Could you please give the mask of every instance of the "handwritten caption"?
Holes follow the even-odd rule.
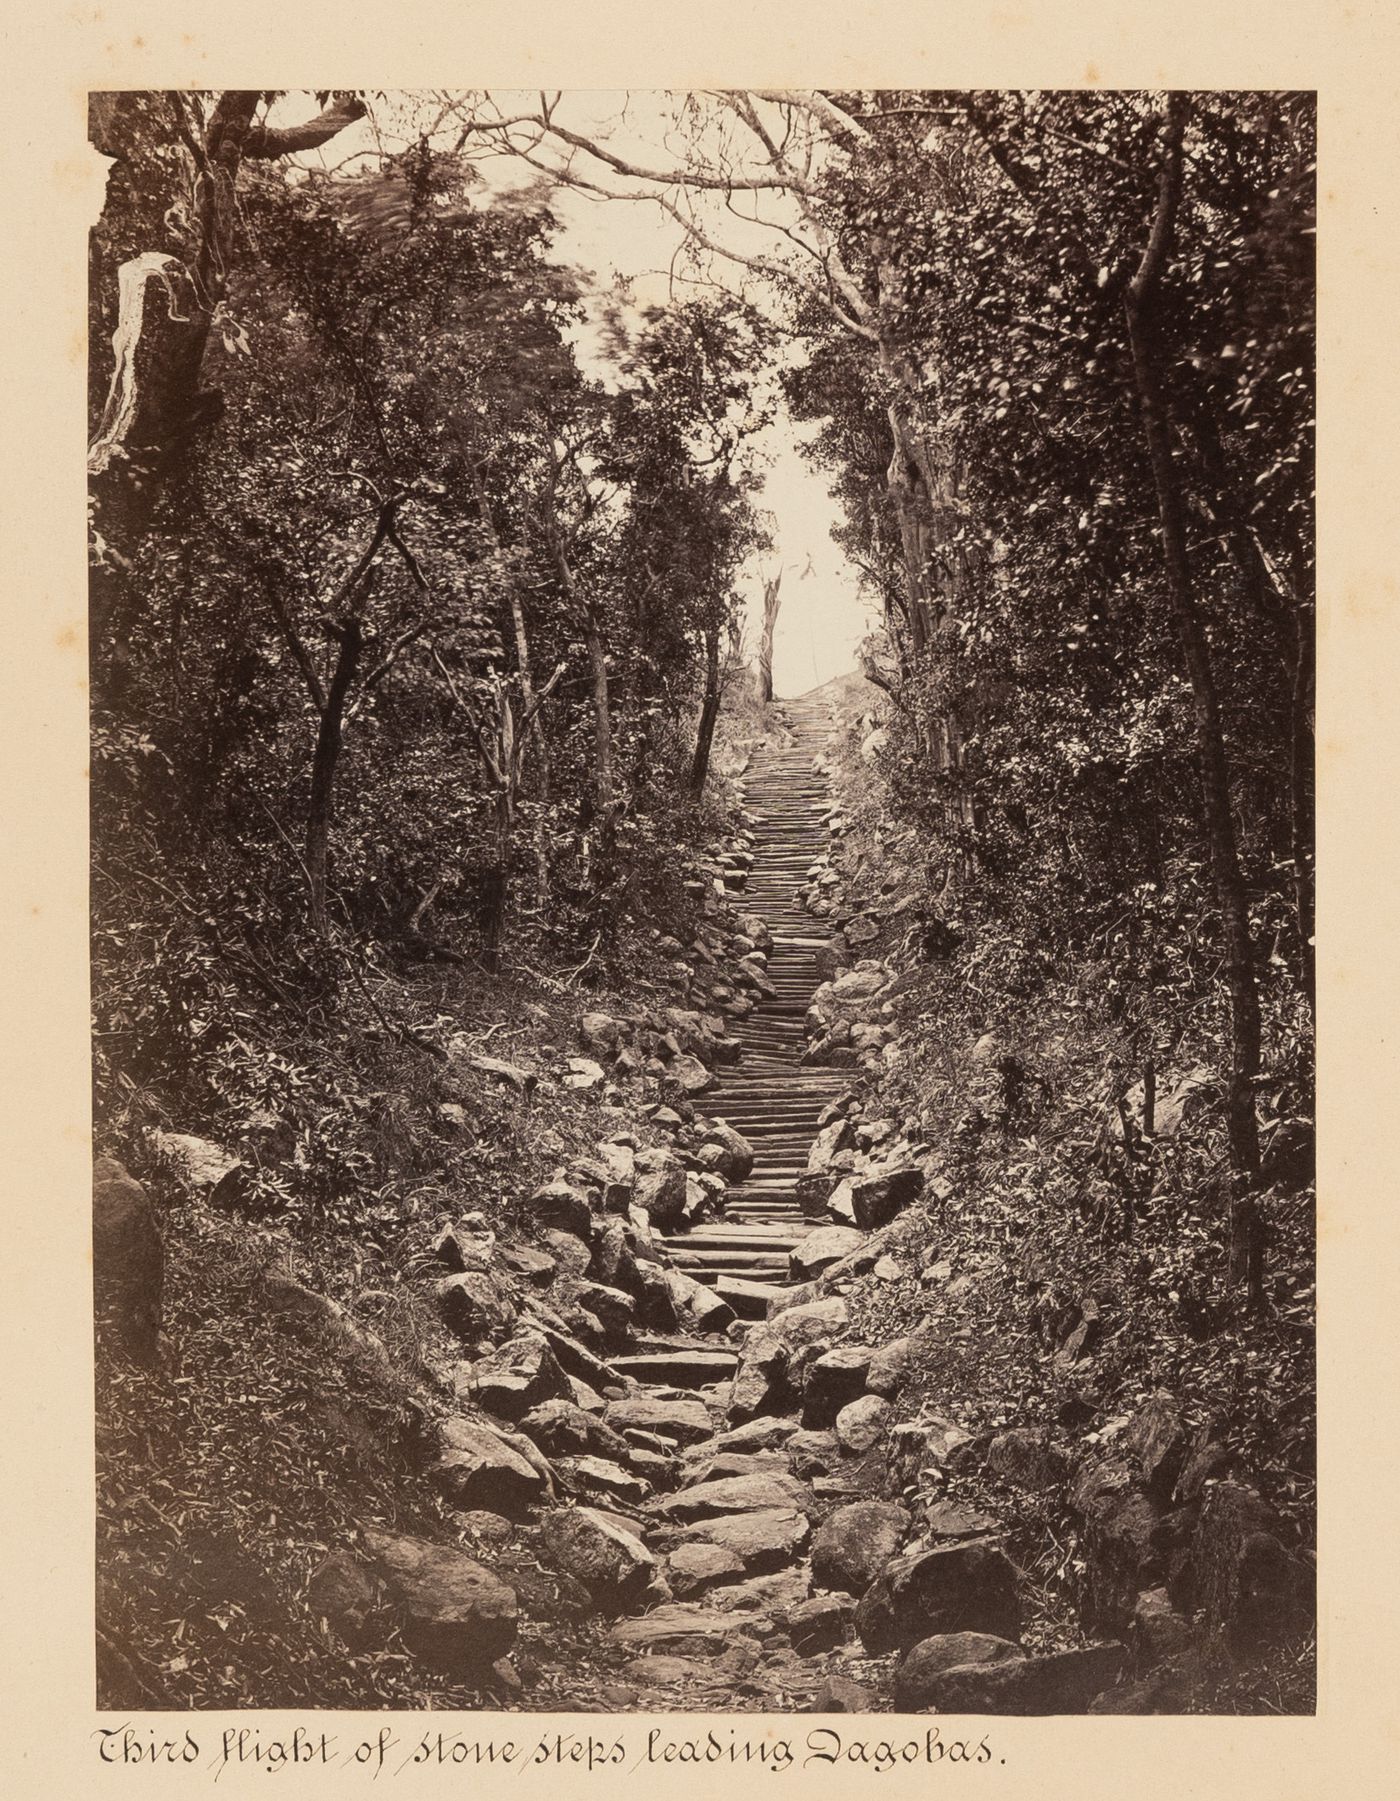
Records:
[[[214,1780],[231,1769],[283,1773],[316,1768],[361,1769],[376,1778],[404,1776],[425,1768],[457,1767],[463,1770],[557,1768],[616,1774],[651,1766],[740,1766],[776,1774],[826,1765],[881,1773],[907,1767],[982,1766],[1006,1761],[994,1751],[990,1737],[945,1737],[938,1726],[886,1738],[820,1725],[792,1735],[706,1730],[689,1735],[662,1728],[590,1736],[550,1731],[537,1736],[485,1737],[439,1728],[405,1731],[403,1725],[384,1725],[367,1738],[300,1726],[276,1733],[250,1726],[201,1727],[166,1733],[126,1723],[98,1728],[94,1734],[97,1759],[104,1765],[149,1769],[166,1766],[206,1770]]]

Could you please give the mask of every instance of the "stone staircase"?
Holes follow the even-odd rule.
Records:
[[[802,1066],[805,1011],[823,977],[817,957],[827,938],[794,897],[827,840],[821,816],[830,802],[826,779],[811,767],[830,735],[830,716],[824,704],[798,701],[784,705],[792,730],[791,743],[769,749],[748,775],[745,800],[758,822],[754,861],[742,898],[743,909],[762,918],[774,938],[766,972],[776,992],[734,1027],[745,1048],[738,1064],[725,1071],[721,1087],[705,1098],[707,1112],[725,1120],[753,1144],[757,1158],[747,1181],[729,1190],[724,1218],[664,1239],[673,1261],[687,1274],[715,1288],[741,1318],[762,1318],[775,1289],[788,1280],[789,1254],[809,1229],[795,1191],[825,1106],[849,1085],[848,1072]]]

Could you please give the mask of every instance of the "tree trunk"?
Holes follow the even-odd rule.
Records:
[[[774,699],[772,664],[774,633],[780,605],[781,569],[773,581],[764,583],[764,612],[759,654],[760,690],[762,702],[769,705]]]
[[[595,754],[595,789],[598,811],[605,837],[610,835],[615,806],[612,760],[612,734],[607,657],[594,606],[590,600],[586,608],[586,642],[591,674],[594,718]]]
[[[706,676],[704,695],[689,783],[689,790],[692,801],[698,803],[702,796],[707,779],[714,733],[720,705],[719,661],[720,628],[717,623],[705,630]]]
[[[328,840],[333,807],[335,776],[342,744],[343,724],[348,695],[355,679],[363,646],[363,629],[360,620],[352,615],[339,625],[339,653],[321,717],[313,760],[306,832],[306,863],[312,925],[318,933],[325,933],[328,923],[327,890]]]
[[[501,787],[496,798],[494,862],[484,873],[483,925],[484,965],[490,973],[499,971],[509,905],[510,863],[513,812],[509,788]]]
[[[1157,206],[1149,243],[1124,301],[1139,409],[1157,498],[1166,585],[1192,692],[1203,816],[1216,899],[1221,915],[1231,1012],[1232,1039],[1227,1106],[1231,1163],[1238,1186],[1247,1191],[1257,1175],[1260,1154],[1254,1088],[1260,1068],[1260,1015],[1246,894],[1231,804],[1231,786],[1217,689],[1205,630],[1192,589],[1187,555],[1182,487],[1173,457],[1169,415],[1156,330],[1156,305],[1181,193],[1184,100],[1175,94],[1170,101]]]
[[[202,368],[214,313],[226,292],[236,211],[235,184],[244,158],[274,158],[324,143],[365,112],[362,101],[342,94],[315,119],[285,132],[252,123],[262,94],[233,90],[219,95],[200,144],[186,136],[196,161],[197,238],[189,261],[156,250],[139,253],[118,270],[118,321],[113,337],[113,368],[102,418],[88,452],[93,504],[91,610],[94,640],[108,630],[126,566],[145,535],[171,470],[179,466],[192,438],[222,412],[222,396],[201,388]],[[128,115],[120,96],[93,95],[89,133],[97,150],[118,160],[126,153]],[[183,114],[183,98],[172,98]]]

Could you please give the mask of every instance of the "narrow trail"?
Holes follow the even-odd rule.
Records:
[[[757,1157],[749,1177],[726,1196],[725,1218],[664,1240],[675,1263],[689,1275],[715,1288],[741,1318],[762,1319],[776,1287],[787,1280],[790,1253],[809,1229],[795,1191],[824,1107],[850,1084],[847,1072],[802,1066],[805,1012],[822,978],[817,954],[827,940],[793,897],[825,843],[822,815],[829,802],[828,781],[811,767],[830,736],[829,711],[822,703],[792,702],[785,708],[794,733],[789,744],[767,750],[746,784],[746,803],[759,822],[754,864],[744,894],[744,910],[761,918],[774,938],[767,971],[773,990],[736,1029],[745,1051],[707,1103],[709,1112],[726,1120],[753,1145]]]

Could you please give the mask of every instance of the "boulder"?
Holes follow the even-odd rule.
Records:
[[[810,1523],[805,1513],[789,1508],[780,1508],[725,1514],[699,1521],[684,1528],[680,1536],[687,1541],[702,1541],[720,1545],[738,1557],[748,1571],[757,1573],[781,1568],[795,1561],[810,1536]]]
[[[712,1167],[730,1183],[739,1183],[746,1179],[753,1169],[756,1154],[753,1145],[723,1119],[708,1121],[702,1131],[701,1153],[712,1147],[717,1148],[718,1156],[712,1159]]]
[[[877,1704],[874,1693],[859,1683],[839,1675],[833,1675],[827,1679],[813,1697],[807,1712],[813,1714],[854,1714],[876,1711]]]
[[[846,1593],[861,1598],[884,1567],[895,1556],[912,1523],[910,1514],[898,1504],[876,1500],[856,1502],[837,1509],[820,1527],[811,1543],[813,1585]]]
[[[516,1593],[490,1571],[458,1549],[368,1528],[362,1537],[374,1571],[382,1583],[385,1601],[397,1618],[401,1639],[412,1653],[448,1673],[477,1670],[503,1655],[515,1641],[517,1626]]]
[[[781,1447],[792,1438],[797,1429],[793,1421],[768,1417],[756,1419],[717,1434],[705,1449],[705,1453],[731,1451],[743,1453],[774,1450]]]
[[[960,1672],[1013,1661],[1024,1662],[1024,1654],[1019,1644],[998,1636],[974,1631],[963,1631],[929,1637],[911,1646],[895,1673],[894,1690],[896,1705],[904,1711],[935,1709],[940,1706],[938,1680],[948,1671]]]
[[[1251,1652],[1308,1627],[1315,1606],[1312,1571],[1283,1547],[1279,1517],[1254,1489],[1236,1481],[1217,1481],[1206,1489],[1191,1544],[1191,1557],[1196,1599],[1208,1628],[1224,1634],[1238,1651]]]
[[[1061,1485],[1069,1473],[1069,1458],[1061,1449],[1053,1444],[1049,1428],[1026,1428],[1010,1429],[995,1436],[988,1447],[985,1462],[987,1472],[1017,1487],[1034,1492],[1045,1492]]]
[[[803,1429],[790,1438],[786,1447],[794,1473],[806,1480],[824,1476],[840,1461],[840,1450],[834,1431]]]
[[[1040,1716],[1084,1713],[1095,1698],[1115,1681],[1125,1662],[1122,1647],[1114,1645],[1089,1647],[1037,1657],[990,1655],[971,1661],[931,1669],[945,1652],[926,1658],[923,1645],[917,1646],[895,1674],[896,1706],[947,1713],[986,1713],[1015,1716]],[[937,1648],[945,1641],[935,1638],[927,1643]]]
[[[500,1247],[499,1260],[505,1268],[537,1288],[548,1288],[554,1279],[558,1268],[558,1260],[546,1252],[530,1246],[507,1245]]]
[[[1000,1529],[1001,1522],[992,1515],[946,1500],[936,1502],[927,1508],[923,1520],[925,1534],[931,1539],[959,1539],[983,1536],[995,1533]]]
[[[652,1495],[651,1482],[609,1458],[599,1457],[590,1453],[564,1461],[560,1466],[580,1487],[592,1493],[604,1495],[628,1505],[639,1505]]]
[[[669,1519],[685,1523],[708,1519],[721,1515],[770,1509],[808,1511],[812,1504],[811,1492],[805,1485],[785,1472],[774,1470],[761,1470],[750,1474],[724,1477],[694,1484],[664,1498],[656,1504],[659,1511]]]
[[[604,1418],[607,1425],[620,1433],[634,1428],[658,1435],[679,1445],[697,1444],[710,1438],[715,1427],[707,1407],[699,1400],[644,1394],[638,1394],[608,1402]]]
[[[636,1304],[631,1295],[619,1289],[597,1282],[579,1283],[575,1297],[577,1303],[600,1321],[607,1345],[620,1349],[629,1344],[636,1311]]]
[[[916,1364],[920,1343],[916,1336],[910,1335],[890,1341],[872,1355],[866,1377],[866,1386],[870,1391],[891,1400],[904,1385]]]
[[[580,1040],[585,1049],[615,1050],[628,1033],[622,1022],[604,1012],[590,1012],[583,1015],[580,1022]]]
[[[804,1346],[829,1340],[845,1327],[849,1312],[842,1298],[832,1297],[791,1307],[754,1327],[744,1341],[729,1400],[730,1419],[738,1424],[760,1413],[777,1411],[793,1396],[787,1376],[789,1356]]]
[[[592,1454],[617,1460],[626,1456],[627,1446],[621,1435],[604,1421],[567,1399],[549,1399],[528,1411],[519,1422],[521,1431],[549,1458]]]
[[[668,1280],[668,1272],[658,1264],[644,1260],[636,1260],[632,1267],[633,1284],[631,1290],[637,1297],[637,1325],[656,1333],[671,1334],[680,1330],[682,1313]]]
[[[873,1354],[869,1346],[839,1344],[806,1364],[802,1374],[803,1424],[809,1427],[826,1427],[832,1425],[840,1411],[865,1393],[867,1386],[867,1374]]]
[[[590,1090],[602,1085],[607,1075],[602,1065],[592,1059],[579,1056],[568,1059],[561,1079],[565,1087],[582,1090]]]
[[[442,1231],[433,1242],[432,1253],[453,1273],[489,1271],[496,1258],[496,1234],[489,1229],[479,1230],[463,1221]]]
[[[756,1645],[760,1634],[770,1629],[766,1616],[719,1611],[694,1603],[672,1603],[616,1625],[609,1636],[619,1645],[640,1653],[671,1653],[678,1656],[713,1657],[725,1652],[737,1641]]]
[[[687,1199],[686,1170],[677,1158],[662,1169],[644,1172],[637,1177],[634,1189],[634,1198],[637,1206],[643,1210],[653,1225],[664,1231],[674,1230],[683,1218]]]
[[[93,1283],[97,1322],[103,1343],[117,1348],[137,1362],[148,1364],[156,1360],[162,1317],[164,1272],[163,1243],[154,1208],[142,1187],[112,1158],[99,1158],[93,1169]]]
[[[455,1417],[443,1422],[439,1430],[440,1449],[431,1473],[438,1489],[452,1505],[468,1509],[482,1507],[513,1518],[546,1497],[553,1488],[549,1465],[529,1442],[507,1437],[482,1423]]]
[[[799,1241],[790,1254],[789,1268],[792,1280],[805,1282],[857,1250],[864,1241],[864,1233],[849,1227],[834,1224],[815,1228]]]
[[[998,1545],[987,1540],[973,1540],[895,1557],[887,1563],[859,1603],[855,1627],[871,1655],[911,1646],[923,1639],[945,1633],[971,1630],[1014,1639],[1019,1635],[1020,1615],[1015,1568]]]
[[[561,1179],[551,1182],[535,1192],[528,1202],[529,1211],[537,1224],[587,1240],[592,1228],[592,1210],[587,1194],[577,1187]]]
[[[695,1055],[683,1053],[672,1059],[667,1069],[667,1081],[683,1095],[692,1096],[706,1092],[716,1085],[717,1078]]]
[[[459,1337],[469,1342],[495,1337],[507,1331],[515,1320],[515,1308],[505,1287],[489,1274],[479,1271],[469,1271],[443,1279],[437,1284],[436,1293],[438,1308],[445,1324]]]
[[[821,1130],[813,1141],[808,1154],[806,1169],[809,1174],[823,1174],[832,1170],[834,1160],[843,1149],[852,1142],[852,1130],[849,1120],[843,1117],[835,1120]]]
[[[677,1269],[666,1269],[664,1276],[674,1306],[681,1319],[702,1334],[724,1332],[736,1317],[733,1307],[714,1289]]]
[[[868,1394],[842,1408],[836,1417],[835,1428],[837,1438],[843,1450],[852,1455],[861,1455],[868,1451],[878,1442],[891,1411],[891,1404],[881,1397]]]
[[[701,1541],[694,1541],[677,1545],[666,1558],[665,1577],[672,1592],[678,1599],[699,1594],[714,1587],[739,1581],[745,1575],[745,1564],[734,1552],[718,1544]]]
[[[925,1179],[923,1171],[916,1166],[908,1165],[857,1178],[852,1182],[851,1201],[856,1225],[867,1232],[890,1221],[922,1193]]]
[[[491,1357],[458,1366],[455,1378],[456,1391],[462,1399],[471,1399],[501,1418],[516,1420],[540,1403],[569,1395],[568,1380],[542,1333],[528,1329],[502,1344]]]
[[[794,1650],[805,1656],[813,1656],[832,1649],[846,1640],[851,1632],[852,1605],[849,1600],[830,1595],[814,1596],[785,1612],[783,1622]]]
[[[658,1569],[656,1558],[636,1534],[625,1530],[606,1514],[587,1505],[560,1509],[551,1516],[548,1537],[549,1552],[557,1566],[583,1584],[600,1604],[611,1610],[639,1604],[656,1584]]]

